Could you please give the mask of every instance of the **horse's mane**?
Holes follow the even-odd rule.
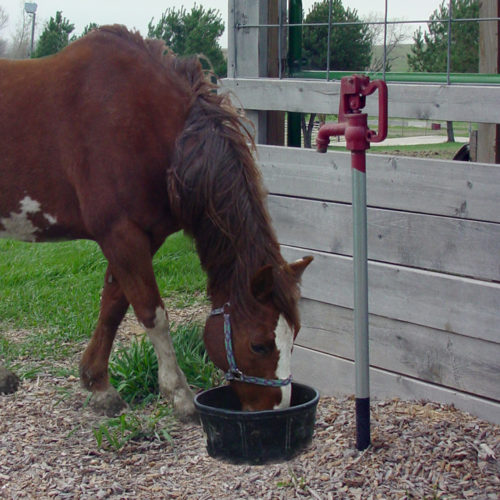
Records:
[[[114,36],[116,40],[121,40],[149,54],[153,60],[165,64],[170,63],[174,56],[170,49],[165,44],[163,40],[155,39],[144,39],[139,32],[128,30],[125,26],[116,24],[117,25],[111,25],[101,26],[89,32],[83,40],[91,40],[95,37],[100,37],[103,35],[109,35]]]
[[[204,73],[198,60],[192,59],[176,59],[174,64],[177,71],[187,79],[193,91],[193,103],[182,133],[177,140],[175,156],[168,170],[168,181],[169,197],[172,209],[186,231],[193,235],[201,262],[208,275],[208,294],[223,290],[244,317],[252,317],[256,310],[257,302],[251,291],[251,282],[254,275],[263,266],[272,264],[274,281],[273,298],[276,306],[284,315],[292,327],[299,328],[297,305],[299,292],[297,284],[281,254],[265,203],[266,192],[252,153],[255,147],[251,136],[244,127],[245,122],[231,103],[228,95],[217,94],[217,88]]]

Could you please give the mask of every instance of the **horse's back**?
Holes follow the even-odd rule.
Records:
[[[118,28],[109,28],[94,33],[72,44],[58,54],[43,59],[24,61],[0,61],[0,232],[0,236],[31,240],[65,237],[90,237],[94,239],[118,216],[117,210],[127,210],[145,226],[158,216],[165,203],[158,204],[165,191],[164,173],[166,164],[184,120],[190,92],[162,61],[159,46],[149,45],[136,36]],[[146,203],[145,208],[137,206],[139,199]],[[148,217],[148,209],[156,212]]]

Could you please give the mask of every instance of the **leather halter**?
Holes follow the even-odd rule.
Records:
[[[209,316],[214,316],[223,314],[224,318],[224,338],[227,360],[229,365],[229,369],[225,375],[225,379],[229,381],[236,381],[271,387],[282,387],[291,383],[292,379],[291,375],[285,379],[269,379],[246,375],[239,370],[237,366],[234,354],[232,342],[232,335],[230,319],[230,314],[226,310],[230,305],[229,301],[221,307],[212,310]]]

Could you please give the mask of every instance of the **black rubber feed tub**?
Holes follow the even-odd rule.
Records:
[[[277,462],[291,459],[310,443],[313,435],[317,403],[319,399],[319,392],[311,387],[297,383],[292,383],[292,392],[291,405],[288,409],[251,412],[242,411],[239,401],[230,386],[222,386],[202,392],[195,397],[195,405],[201,417],[202,425],[207,437],[207,451],[210,456],[234,463],[260,464],[268,462]]]

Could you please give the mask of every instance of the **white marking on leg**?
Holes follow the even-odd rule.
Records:
[[[37,234],[42,230],[34,225],[28,216],[41,212],[41,204],[27,195],[19,202],[20,208],[19,212],[11,212],[8,217],[0,218],[0,237],[5,238],[11,238],[31,242],[36,241]],[[54,216],[44,213],[44,217],[50,225],[56,224],[57,220]]]
[[[146,329],[149,338],[154,346],[158,359],[159,367],[158,376],[160,388],[162,393],[172,398],[175,409],[182,416],[187,416],[191,415],[195,412],[192,393],[188,385],[184,374],[178,365],[173,345],[172,339],[169,332],[169,326],[167,316],[165,310],[159,306],[156,310],[155,320],[153,328]]]
[[[284,379],[288,378],[291,373],[291,359],[293,343],[293,332],[284,317],[280,316],[275,332],[275,340],[279,355],[276,373],[277,378]],[[275,405],[274,409],[281,409],[290,407],[291,397],[291,384],[281,387],[282,396],[281,401],[278,405]]]
[[[172,340],[169,331],[168,319],[164,309],[159,306],[156,310],[156,314],[153,328],[147,329],[147,333],[155,349],[161,369],[159,372],[160,384],[166,388],[169,393],[173,391],[178,383],[177,362]]]

